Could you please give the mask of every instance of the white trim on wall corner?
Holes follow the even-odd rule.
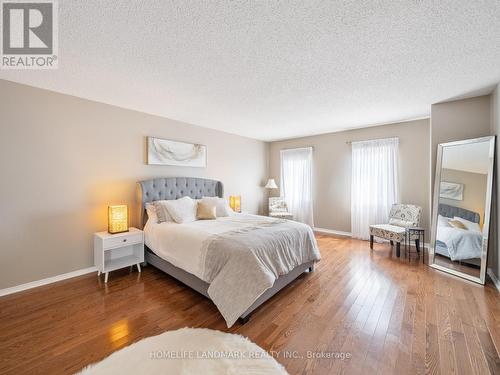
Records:
[[[488,276],[490,277],[498,291],[500,291],[500,281],[496,276],[491,268],[488,268],[487,271]]]
[[[3,289],[0,289],[0,297],[30,289],[49,284],[68,279],[86,274],[93,272],[97,272],[97,268],[93,266],[88,268],[82,269],[59,275],[27,283]]]
[[[349,237],[350,237],[353,235],[349,232],[340,231],[334,230],[314,227],[313,230],[313,231],[321,233],[331,234]]]

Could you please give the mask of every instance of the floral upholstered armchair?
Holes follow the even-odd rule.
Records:
[[[422,208],[419,206],[408,204],[393,204],[389,216],[389,224],[370,225],[370,248],[373,249],[373,245],[374,237],[377,237],[389,240],[392,246],[396,241],[397,253],[398,257],[400,254],[400,246],[401,242],[405,241],[406,232],[406,228],[413,227],[418,227],[420,223]],[[412,235],[410,239],[415,241],[416,248],[419,252],[419,235]]]
[[[272,217],[284,219],[293,220],[293,214],[288,211],[288,207],[283,197],[273,197],[269,198],[269,216]]]

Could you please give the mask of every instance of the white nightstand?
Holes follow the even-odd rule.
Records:
[[[113,234],[106,232],[99,232],[94,234],[94,259],[95,265],[98,271],[98,277],[101,273],[105,273],[105,281],[107,284],[109,272],[129,266],[137,265],[138,272],[141,272],[140,263],[144,262],[144,232],[136,228],[131,227],[128,232]]]

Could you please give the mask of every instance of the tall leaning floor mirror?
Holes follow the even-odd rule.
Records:
[[[456,275],[481,284],[485,283],[487,264],[487,258],[494,164],[495,140],[494,136],[485,137],[440,144],[438,146],[434,192],[431,244],[429,254],[429,263],[431,267]]]

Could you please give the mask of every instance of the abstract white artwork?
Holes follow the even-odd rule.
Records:
[[[196,144],[174,141],[151,137],[148,137],[148,165],[168,165],[175,166],[198,167],[206,167],[206,157],[207,151],[205,145]]]
[[[443,198],[457,200],[463,200],[463,192],[464,186],[463,184],[447,182],[441,182],[440,187],[440,197]]]

